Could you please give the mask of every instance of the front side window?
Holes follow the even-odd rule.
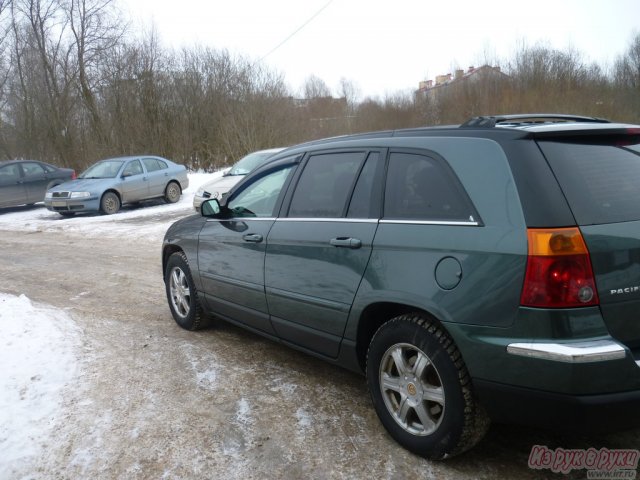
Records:
[[[143,173],[142,165],[139,160],[133,160],[126,166],[123,172],[124,177],[125,176],[131,176],[138,175]]]
[[[299,180],[291,202],[288,216],[302,218],[335,218],[342,217],[358,173],[366,152],[343,152],[313,155],[309,158]]]
[[[384,217],[388,219],[399,219],[433,221],[474,221],[474,210],[466,193],[451,170],[440,161],[423,154],[400,152],[393,152],[390,156],[385,190]]]
[[[289,175],[294,166],[289,166],[284,168],[271,172],[259,178],[238,193],[228,202],[227,206],[234,217],[271,217],[275,216],[275,209],[277,201]]]
[[[3,180],[8,182],[20,179],[20,174],[18,164],[11,164],[0,168],[0,180]]]

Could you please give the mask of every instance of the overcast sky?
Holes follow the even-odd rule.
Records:
[[[509,60],[522,42],[530,46],[542,42],[547,46],[561,50],[576,49],[589,61],[594,61],[603,66],[611,65],[616,57],[626,51],[635,33],[640,33],[640,0],[538,0],[525,2],[510,0],[392,0],[120,0],[120,4],[135,28],[141,29],[154,24],[164,46],[177,48],[199,44],[240,54],[256,61],[261,60],[269,67],[283,74],[291,89],[298,91],[310,75],[320,76],[335,92],[342,77],[356,83],[362,96],[377,96],[416,89],[419,81],[451,72],[456,67],[464,68]]]

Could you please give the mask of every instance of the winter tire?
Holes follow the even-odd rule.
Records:
[[[111,192],[107,192],[102,196],[100,204],[100,210],[105,214],[109,215],[117,213],[119,210],[121,205],[119,197],[115,193]]]
[[[375,409],[381,421],[393,438],[406,448],[419,455],[432,459],[441,459],[459,454],[473,447],[484,435],[489,425],[488,417],[474,399],[470,377],[460,353],[450,336],[435,322],[421,314],[407,314],[392,319],[381,326],[371,340],[367,357],[367,380]]]
[[[179,201],[181,194],[181,189],[179,185],[175,182],[170,182],[165,189],[164,200],[168,203],[175,203]]]
[[[204,313],[199,300],[197,291],[195,287],[186,256],[183,252],[176,252],[171,255],[168,260],[165,272],[165,279],[166,293],[171,312],[176,323],[184,329],[193,331],[201,329],[209,325],[209,319]]]

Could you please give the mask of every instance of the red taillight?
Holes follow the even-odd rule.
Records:
[[[77,179],[77,176],[75,170],[72,171],[71,179],[73,180]]]
[[[561,229],[528,229],[528,256],[527,267],[521,299],[521,304],[525,306],[549,308],[563,308],[598,305],[599,301],[589,255],[586,245],[578,228],[565,228]]]

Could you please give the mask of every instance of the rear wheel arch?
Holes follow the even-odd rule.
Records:
[[[449,333],[437,316],[422,308],[406,304],[390,302],[379,302],[368,305],[361,313],[358,324],[356,342],[356,350],[358,363],[363,373],[366,369],[367,353],[371,340],[379,328],[385,323],[398,316],[413,313],[425,316]]]
[[[423,313],[413,312],[397,316],[382,324],[371,341],[367,356],[366,378],[374,407],[382,423],[393,438],[410,451],[430,459],[441,459],[457,455],[471,448],[482,439],[489,427],[491,421],[475,396],[471,377],[462,356],[453,339],[438,321]]]
[[[167,184],[165,188],[163,196],[164,200],[168,203],[175,203],[179,200],[182,193],[182,188],[180,184],[177,180],[170,180]]]

